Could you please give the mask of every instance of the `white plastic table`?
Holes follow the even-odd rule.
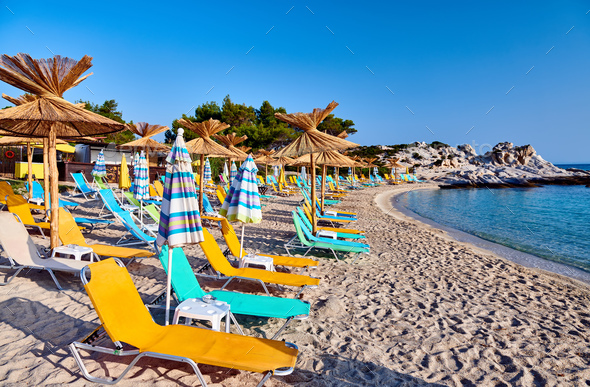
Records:
[[[322,237],[326,238],[337,239],[337,232],[326,230],[319,230],[316,234],[317,237]]]
[[[272,257],[261,256],[254,254],[249,254],[241,258],[243,259],[244,268],[250,265],[257,265],[264,266],[266,270],[271,271],[275,271],[274,266],[274,261]]]
[[[83,256],[89,255],[89,261],[93,263],[95,255],[92,249],[93,248],[76,245],[65,245],[56,247],[52,251],[51,258],[58,256],[69,256],[67,257],[73,256],[76,261],[81,261]]]
[[[200,320],[210,321],[212,325],[212,330],[216,331],[220,331],[220,325],[221,321],[225,316],[225,330],[228,334],[230,331],[230,305],[223,301],[215,300],[210,303],[206,303],[200,298],[194,298],[183,301],[176,309],[173,320],[173,324],[177,324],[180,317],[185,317],[185,325],[190,325],[193,319]]]

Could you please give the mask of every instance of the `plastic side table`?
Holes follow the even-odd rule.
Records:
[[[53,258],[59,255],[64,256],[74,256],[74,260],[81,261],[83,256],[89,255],[89,261],[93,263],[95,255],[92,248],[76,245],[64,245],[56,247],[52,250],[52,254],[51,257]]]
[[[225,330],[228,334],[230,331],[230,305],[222,301],[214,300],[209,303],[204,302],[201,298],[194,298],[183,301],[176,309],[173,320],[173,324],[177,324],[180,317],[185,317],[185,325],[190,325],[193,319],[209,321],[212,323],[212,330],[216,331],[220,331],[220,325],[221,321],[225,316]]]

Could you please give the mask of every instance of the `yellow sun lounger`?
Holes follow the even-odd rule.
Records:
[[[6,205],[6,196],[9,195],[16,195],[12,187],[8,182],[4,181],[0,181],[0,204],[2,204]],[[30,209],[33,209],[43,211],[45,210],[45,206],[36,204],[30,203],[29,204]]]
[[[227,219],[222,217],[214,217],[204,216],[201,218],[220,222],[223,236],[229,250],[234,257],[239,258],[240,256],[240,243],[235,231]],[[274,266],[286,266],[302,268],[300,274],[309,267],[317,267],[319,262],[308,258],[302,258],[256,253],[259,256],[272,257]],[[246,256],[247,254],[244,249],[241,256]]]
[[[153,183],[157,196],[162,197],[163,199],[164,193],[164,188],[162,182],[159,180],[155,180]]]
[[[38,229],[43,237],[45,238],[44,234],[43,229],[50,230],[50,223],[46,222],[36,222],[32,215],[30,211],[31,208],[29,203],[22,196],[18,195],[6,195],[6,202],[8,209],[12,214],[16,215],[23,224],[28,227],[33,227]]]
[[[260,282],[268,296],[270,294],[265,283],[270,283],[280,285],[291,286],[300,288],[299,292],[294,296],[296,297],[307,288],[317,287],[321,279],[303,275],[269,271],[261,269],[251,268],[236,268],[231,265],[223,254],[217,243],[211,234],[207,230],[203,228],[203,234],[205,239],[200,245],[208,260],[213,270],[218,273],[217,277],[229,277],[226,283],[222,286],[221,291],[235,278],[246,279]]]
[[[59,235],[61,242],[65,245],[72,244],[91,248],[96,255],[100,256],[124,258],[132,260],[154,256],[154,253],[150,251],[119,246],[114,246],[99,244],[87,244],[83,235],[77,227],[76,223],[71,214],[62,208],[59,208]]]
[[[149,357],[188,363],[193,369],[202,385],[207,385],[198,367],[198,363],[265,374],[260,386],[272,375],[287,375],[292,373],[297,357],[298,351],[295,345],[280,341],[244,336],[183,325],[175,325],[161,326],[154,322],[148,310],[145,306],[127,270],[120,261],[113,258],[87,265],[80,273],[82,281],[102,325],[81,342],[73,342],[69,346],[71,352],[85,378],[96,383],[114,384],[122,379],[129,370],[143,357]],[[80,355],[80,350],[123,356],[135,356],[119,377],[108,379],[91,376],[85,366]],[[92,344],[103,335],[103,329],[115,345],[113,349]],[[136,348],[129,350],[122,348],[124,343]],[[91,274],[91,280],[87,282],[86,275],[88,269]]]

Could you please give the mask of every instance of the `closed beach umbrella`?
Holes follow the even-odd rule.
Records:
[[[208,158],[207,157],[205,164],[204,172],[204,176],[205,182],[211,181],[212,180],[212,176],[210,163]]]
[[[306,171],[306,167],[304,166],[301,167],[300,178],[301,178],[305,180],[307,180]]]
[[[165,324],[169,325],[169,318],[171,287],[172,259],[173,248],[194,244],[204,241],[200,216],[194,181],[194,176],[192,172],[191,159],[184,142],[183,135],[184,130],[180,128],[177,133],[175,142],[166,160],[166,170],[158,233],[155,244],[160,247],[168,243],[168,267],[166,295],[166,311]]]
[[[373,168],[373,173],[374,175],[378,175],[378,168],[376,167]]]
[[[147,161],[145,157],[144,152],[142,150],[137,167],[135,168],[134,185],[134,198],[140,201],[140,220],[143,225],[143,200],[146,200],[150,198],[149,189],[149,182],[147,165]]]
[[[101,150],[97,156],[91,175],[101,178],[106,176],[106,168],[104,154],[103,149],[101,149]]]
[[[136,152],[133,158],[132,158],[133,176],[135,180],[135,176],[136,172],[135,170],[139,165],[139,161],[140,155],[139,157],[139,152]]]
[[[123,154],[122,156],[120,168],[119,179],[119,188],[121,189],[121,193],[122,195],[121,199],[123,199],[123,192],[125,189],[129,189],[131,185],[131,179],[130,181],[129,171],[125,155]]]
[[[277,165],[274,165],[273,168],[273,176],[274,174],[275,178],[278,178],[279,174],[279,168],[281,168]]]
[[[229,172],[228,168],[227,163],[228,162],[224,161],[223,173],[224,177],[228,179],[229,181]],[[231,183],[230,181],[229,183]]]
[[[284,185],[282,186],[286,186],[286,180],[284,171],[284,167],[280,167],[280,171],[278,179],[278,183]]]
[[[250,154],[239,169],[235,178],[232,182],[231,187],[219,212],[221,216],[225,217],[230,221],[238,221],[242,222],[241,244],[240,257],[240,266],[243,265],[242,258],[244,231],[244,223],[260,223],[262,219],[260,200],[256,178],[258,170]]]
[[[236,166],[234,162],[232,160],[230,171],[229,182],[231,186],[232,183],[236,176],[238,171]]]

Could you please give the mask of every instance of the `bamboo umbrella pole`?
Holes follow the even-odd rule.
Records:
[[[56,155],[56,131],[54,127],[52,127],[49,133],[48,144],[49,148],[48,152],[50,176],[51,176],[50,184],[51,208],[52,209],[50,223],[50,248],[52,249],[58,246],[59,241],[58,234],[58,212],[59,207],[58,184],[58,173]]]
[[[317,223],[316,206],[315,175],[315,165],[313,155],[313,153],[310,153],[310,157],[311,179],[311,201],[312,201],[311,205],[312,215],[312,232],[314,236],[317,231]]]
[[[27,152],[28,172],[28,199],[30,200],[32,197],[32,150],[30,141],[28,142],[27,143]]]
[[[200,164],[199,168],[200,168],[199,189],[199,210],[200,214],[204,214],[203,210],[203,206],[204,184],[204,163],[205,155],[201,153],[200,158]]]
[[[335,187],[338,188],[339,188],[339,167],[335,167],[335,178],[334,176],[335,183]]]
[[[49,176],[50,176],[48,160],[48,138],[43,138],[43,154],[44,182],[44,196],[45,216],[48,217],[49,215],[50,204],[46,194],[50,191],[49,184]]]
[[[322,215],[324,210],[325,194],[325,188],[326,180],[327,168],[325,164],[324,164],[322,168],[322,177],[321,196],[321,209]]]

